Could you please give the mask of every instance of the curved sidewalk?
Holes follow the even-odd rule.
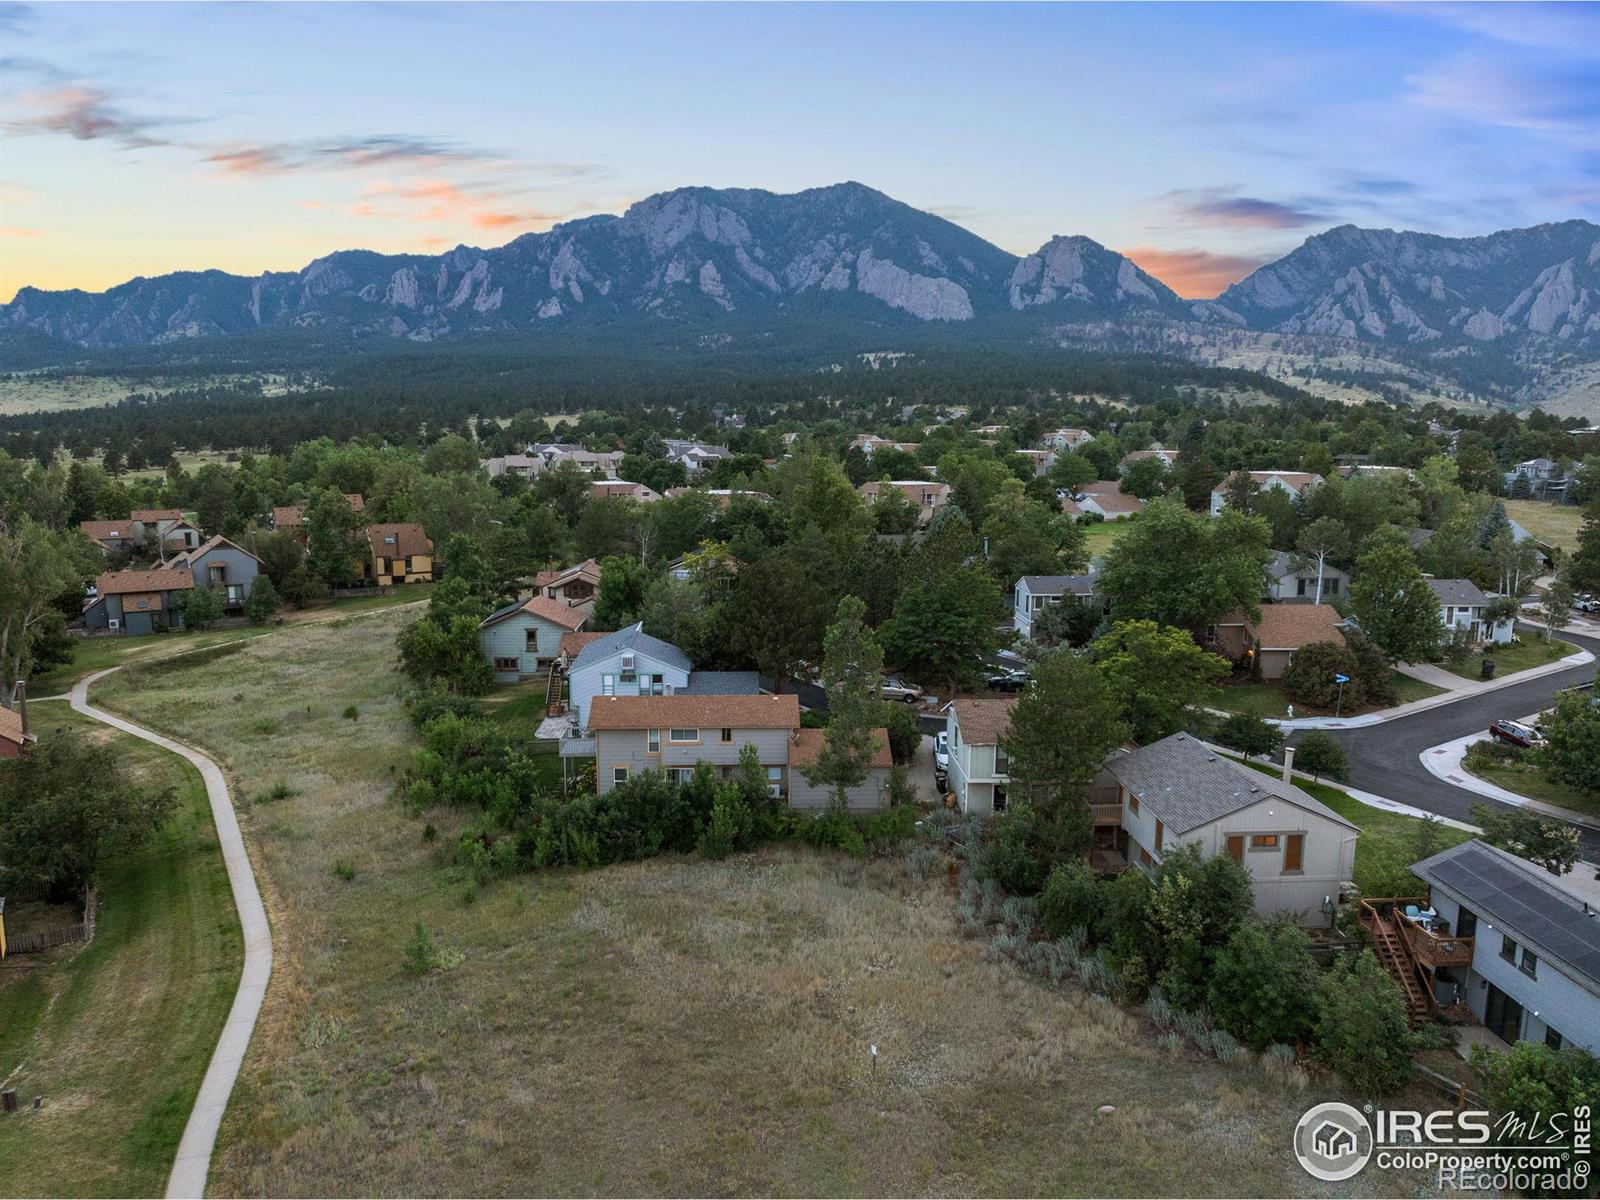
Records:
[[[1468,748],[1476,742],[1489,739],[1486,729],[1427,749],[1419,757],[1424,767],[1433,775],[1451,785],[1510,806],[1521,808],[1574,825],[1600,832],[1600,823],[1589,817],[1513,792],[1474,775],[1464,767],[1463,760]]]
[[[202,1198],[217,1134],[265,995],[273,963],[270,928],[242,838],[225,777],[214,761],[200,752],[88,704],[88,688],[119,667],[91,674],[74,685],[69,697],[73,710],[182,756],[198,769],[204,781],[243,933],[244,964],[235,999],[212,1056],[178,1146],[165,1194],[170,1198]]]

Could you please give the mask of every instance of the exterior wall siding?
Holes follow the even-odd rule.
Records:
[[[789,731],[782,729],[734,729],[732,743],[721,743],[719,729],[700,730],[701,738],[699,744],[673,744],[668,739],[669,730],[661,730],[660,752],[649,752],[647,731],[642,730],[600,730],[595,732],[598,791],[603,793],[615,786],[615,772],[618,767],[626,767],[629,777],[650,770],[664,771],[676,767],[693,767],[701,760],[718,767],[735,767],[745,744],[755,744],[763,767],[779,767],[788,775]]]
[[[621,651],[605,659],[587,664],[569,675],[570,702],[577,709],[579,726],[586,729],[592,699],[601,693],[603,675],[609,673],[620,677]],[[635,651],[635,671],[638,676],[660,674],[664,676],[666,685],[678,690],[687,685],[688,672],[658,661],[641,652]],[[624,686],[618,679],[615,695],[649,694],[648,687],[641,693],[638,682]]]
[[[865,782],[847,791],[847,807],[853,811],[870,811],[887,807],[889,800],[888,788],[890,768],[871,768]],[[814,786],[808,783],[799,770],[791,770],[789,777],[789,803],[792,808],[821,811],[828,806],[833,794],[832,786]]]
[[[530,613],[518,613],[480,631],[480,648],[492,667],[497,658],[516,658],[518,666],[514,671],[494,670],[497,682],[514,682],[542,674],[547,663],[559,655],[559,642],[563,631],[552,623]],[[529,633],[533,635],[534,649],[529,648]]]
[[[207,586],[218,582],[224,589],[231,587],[239,589],[234,607],[240,607],[248,597],[259,570],[257,561],[247,553],[227,546],[218,546],[190,564],[196,586]],[[219,564],[223,568],[220,578],[214,578],[213,568]],[[224,607],[229,606],[225,598]]]

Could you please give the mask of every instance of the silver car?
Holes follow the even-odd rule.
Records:
[[[880,687],[880,694],[883,699],[908,703],[916,703],[920,698],[921,693],[919,689],[906,684],[894,677],[886,677]]]

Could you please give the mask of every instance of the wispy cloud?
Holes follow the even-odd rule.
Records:
[[[7,238],[36,239],[43,236],[43,230],[36,228],[30,228],[5,225],[0,225],[0,237]]]
[[[32,5],[7,1],[0,4],[0,33],[17,34],[28,34],[32,32],[31,27],[37,16],[37,11]]]
[[[1559,62],[1542,55],[1537,63],[1519,63],[1468,52],[1409,75],[1410,101],[1427,109],[1494,126],[1551,134],[1572,135],[1586,142],[1600,138],[1600,62]]]
[[[366,187],[364,194],[368,199],[349,208],[351,215],[370,218],[407,220],[422,223],[460,221],[479,229],[491,230],[554,224],[572,213],[546,211],[519,203],[515,191],[509,192],[487,185],[427,178],[413,183],[399,184],[376,182]]]
[[[1269,229],[1292,229],[1328,223],[1330,218],[1300,202],[1282,202],[1241,194],[1239,185],[1174,190],[1159,198],[1173,215],[1186,224],[1213,227]]]
[[[1163,281],[1181,296],[1188,298],[1211,298],[1271,260],[1271,256],[1260,256],[1218,253],[1196,248],[1171,250],[1150,246],[1137,246],[1120,251],[1140,267]]]
[[[162,131],[180,123],[171,119],[133,114],[115,103],[110,93],[100,88],[78,84],[68,84],[63,86],[25,91],[16,99],[17,114],[0,123],[5,132],[14,135],[59,134],[81,141],[109,140],[130,149],[169,144],[169,136]]]

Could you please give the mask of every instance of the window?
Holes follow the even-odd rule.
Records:
[[[694,743],[699,741],[699,731],[695,729],[670,729],[668,737],[669,742],[676,743]]]
[[[1138,813],[1140,808],[1138,796],[1130,792],[1128,795],[1128,802],[1131,813]]]
[[[502,672],[510,672],[519,670],[519,663],[517,657],[496,656],[493,661],[495,670]]]
[[[537,630],[533,629],[526,630],[525,646],[528,651],[537,651]]]
[[[1339,581],[1337,577],[1324,578],[1323,589],[1324,597],[1338,594],[1339,590]]]
[[[1287,836],[1286,843],[1283,869],[1285,873],[1294,873],[1303,871],[1304,834],[1292,834]]]
[[[1258,834],[1250,836],[1250,849],[1254,851],[1261,850],[1272,850],[1277,848],[1279,844],[1279,836],[1275,834]]]
[[[1462,905],[1458,910],[1458,916],[1455,933],[1458,938],[1465,939],[1475,937],[1478,920],[1476,913]]]
[[[1313,581],[1309,580],[1304,577],[1297,577],[1297,595],[1302,597],[1307,594],[1308,587]]]
[[[1163,849],[1164,841],[1164,826],[1161,820],[1157,819],[1155,825],[1155,850],[1159,853]]]
[[[720,729],[720,742],[727,745],[733,741],[733,729],[725,727]]]
[[[606,695],[614,695],[616,686],[616,678],[614,674],[606,673],[601,676],[601,694]]]
[[[1536,978],[1538,960],[1536,955],[1525,947],[1521,955],[1520,969],[1531,978]]]
[[[1140,858],[1141,864],[1147,867],[1151,866],[1153,861],[1149,851],[1141,847],[1140,852]]]
[[[629,774],[629,768],[626,766],[617,766],[613,768],[613,781],[614,785],[619,785],[627,782]]]
[[[620,674],[620,683],[627,685],[636,683],[636,676],[634,672],[630,670],[624,669]]]
[[[1545,1032],[1545,1043],[1552,1051],[1559,1051],[1564,1043],[1563,1036],[1552,1027],[1547,1026]]]
[[[769,795],[775,798],[780,798],[783,794],[783,767],[766,767]]]
[[[675,785],[684,785],[692,781],[695,769],[687,767],[675,767],[667,769],[668,781]]]
[[[385,535],[383,540],[386,545],[392,545],[396,544],[396,539],[395,535],[389,534],[390,535]]]
[[[661,746],[661,731],[658,729],[651,729],[647,731],[647,752],[652,753],[659,753]]]
[[[1500,957],[1508,962],[1515,962],[1518,946],[1516,942],[1508,936],[1503,936],[1500,952]]]
[[[1227,854],[1236,862],[1241,862],[1244,854],[1244,835],[1230,835],[1227,839]]]
[[[1218,634],[1217,625],[1207,625],[1205,639],[1207,645],[1216,645],[1218,638]]]

